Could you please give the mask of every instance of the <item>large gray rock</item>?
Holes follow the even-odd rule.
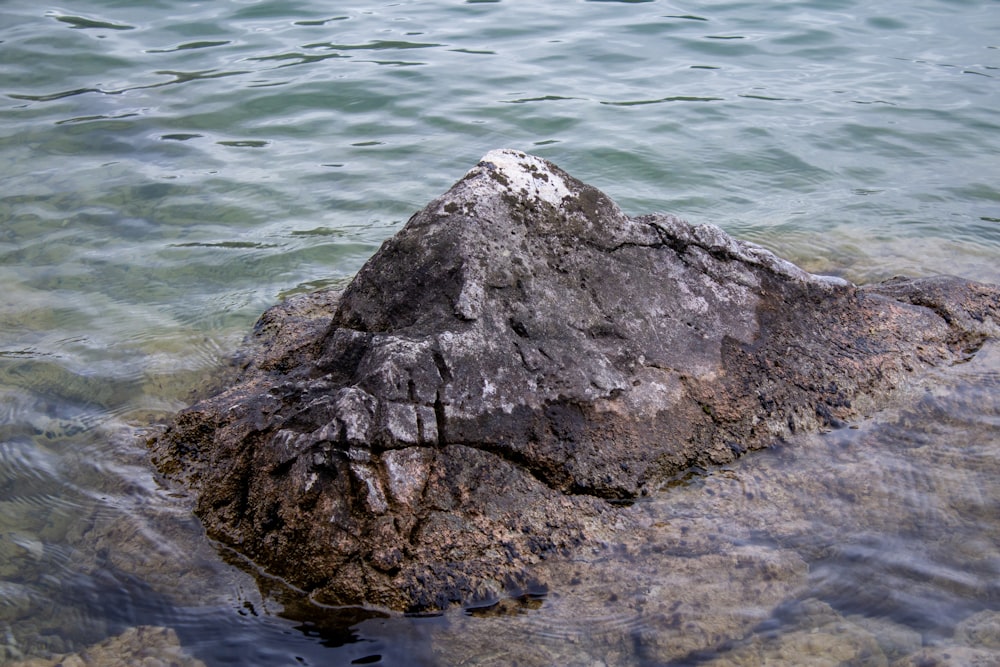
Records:
[[[668,214],[629,218],[605,195],[539,158],[507,150],[491,152],[456,185],[421,211],[369,261],[343,293],[328,291],[293,299],[264,313],[249,344],[240,376],[230,388],[180,413],[166,432],[150,443],[161,471],[186,480],[199,492],[198,512],[211,535],[325,602],[377,604],[414,611],[532,590],[531,565],[548,554],[600,538],[606,526],[629,519],[615,502],[635,498],[649,485],[694,465],[719,464],[800,430],[837,427],[899,399],[931,367],[964,361],[1000,330],[1000,289],[956,279],[896,280],[862,289],[838,278],[811,275],[755,245],[735,240],[713,225],[692,226]]]

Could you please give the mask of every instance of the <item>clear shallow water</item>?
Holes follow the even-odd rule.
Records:
[[[898,274],[950,273],[1000,283],[1000,6],[995,2],[588,2],[366,3],[337,10],[318,2],[132,3],[92,0],[56,6],[13,0],[0,7],[0,362],[0,618],[6,657],[72,651],[141,623],[168,625],[209,664],[320,664],[382,655],[382,662],[488,662],[488,652],[461,648],[488,627],[492,636],[518,637],[526,660],[538,647],[536,622],[563,657],[575,645],[580,664],[611,655],[641,663],[643,652],[609,653],[608,644],[580,642],[592,596],[554,589],[536,610],[498,618],[372,619],[345,632],[343,614],[301,610],[272,583],[262,595],[256,582],[202,540],[185,500],[158,486],[133,436],[138,426],[180,408],[216,372],[262,310],[286,294],[348,280],[386,237],[492,148],[509,146],[540,154],[610,194],[631,214],[668,210],[694,222],[714,222],[814,270],[866,282]],[[953,477],[954,456],[915,463],[891,453],[895,434],[854,441],[857,457],[897,473],[867,480],[865,489],[907,497],[914,525],[935,524],[941,517],[925,510],[962,490],[990,511],[956,509],[958,524],[982,546],[967,558],[944,559],[936,532],[866,530],[895,514],[863,511],[847,525],[810,517],[820,547],[796,538],[788,548],[811,569],[803,590],[787,591],[794,600],[823,599],[841,614],[859,614],[831,591],[884,578],[888,552],[913,565],[914,602],[941,612],[908,624],[929,641],[944,641],[969,613],[1000,607],[995,591],[998,533],[996,411],[981,400],[956,402],[897,428],[910,437],[954,444],[985,472]],[[798,506],[818,489],[792,479],[771,521],[801,523]],[[631,614],[624,636],[670,633],[624,602],[608,614]],[[754,461],[705,478],[750,480]],[[646,553],[634,567],[654,577],[660,562]],[[870,603],[871,617],[896,623],[900,614]],[[820,461],[807,470],[836,481],[843,475]],[[656,512],[671,512],[680,492],[670,488]],[[745,614],[763,623],[772,609],[762,603]],[[333,648],[354,635],[372,640]],[[740,532],[733,522],[715,532]]]

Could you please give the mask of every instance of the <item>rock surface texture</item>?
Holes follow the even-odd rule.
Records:
[[[866,287],[808,273],[755,245],[735,240],[713,225],[692,226],[670,215],[626,216],[608,197],[544,160],[511,150],[492,151],[458,183],[412,218],[364,267],[346,289],[297,297],[264,313],[248,346],[239,378],[230,388],[183,411],[151,445],[159,469],[198,490],[198,513],[211,535],[326,603],[370,603],[414,612],[533,591],[532,563],[600,538],[605,527],[629,520],[620,503],[690,466],[722,463],[798,431],[834,428],[886,406],[918,382],[923,369],[965,361],[990,337],[1000,335],[1000,289],[951,278],[891,281]]]

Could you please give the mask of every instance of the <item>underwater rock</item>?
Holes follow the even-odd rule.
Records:
[[[704,662],[705,667],[742,667],[750,665],[806,665],[818,667],[837,667],[844,665],[863,667],[888,667],[889,662],[875,638],[861,626],[841,617],[822,601],[809,599],[800,603],[795,611],[800,615],[799,621],[801,629],[768,635],[755,635],[741,645],[717,658]]]
[[[144,667],[206,667],[203,662],[188,655],[182,647],[175,631],[169,628],[149,626],[138,626],[126,630],[119,635],[109,638],[78,653],[56,656],[48,659],[36,658],[10,664],[10,667],[121,667],[140,665]]]
[[[451,189],[418,213],[375,254],[346,289],[299,296],[264,313],[248,345],[239,378],[231,387],[179,413],[166,431],[149,442],[158,467],[198,491],[197,511],[210,535],[325,603],[372,604],[415,612],[540,590],[531,567],[547,556],[599,538],[607,525],[628,521],[615,501],[629,502],[655,483],[694,465],[720,464],[797,432],[836,427],[874,412],[914,387],[928,368],[965,361],[1000,330],[1000,289],[953,278],[898,280],[866,287],[808,273],[758,246],[735,240],[712,225],[692,226],[671,215],[626,216],[606,195],[537,157],[503,149],[491,152]]]
[[[971,616],[958,625],[953,640],[933,646],[923,648],[904,658],[892,663],[891,667],[922,667],[928,665],[939,667],[989,667],[1000,664],[1000,613],[992,610],[984,610]]]
[[[447,627],[435,635],[434,650],[440,663],[503,666],[515,663],[527,667],[544,667],[550,665],[636,665],[699,664],[696,657],[739,640],[768,619],[772,609],[802,592],[809,566],[791,550],[734,544],[722,538],[708,550],[681,551],[646,542],[636,530],[625,530],[628,541],[578,549],[574,557],[548,560],[538,568],[552,589],[544,599],[534,601],[545,610],[536,615],[526,608],[532,599],[520,598],[521,609],[501,603],[449,617]],[[654,528],[651,532],[662,535],[666,530]]]
[[[989,610],[985,610],[972,615],[961,622],[956,629],[955,639],[958,643],[973,647],[1000,649],[1000,612]]]
[[[925,648],[911,655],[892,663],[890,667],[995,667],[998,663],[998,656],[995,650],[986,649],[964,646],[952,646],[938,646]]]

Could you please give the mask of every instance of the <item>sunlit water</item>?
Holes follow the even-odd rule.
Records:
[[[286,295],[348,280],[386,237],[492,148],[514,147],[541,155],[607,192],[630,213],[671,212],[762,244],[810,269],[865,283],[895,275],[949,274],[1000,283],[1000,4],[991,0],[723,2],[395,2],[332,7],[313,1],[145,2],[86,0],[60,5],[9,0],[0,5],[0,428],[0,661],[73,653],[140,624],[173,628],[185,650],[210,665],[379,664],[761,664],[765,656],[818,655],[829,664],[884,664],[939,647],[1000,657],[1000,632],[986,632],[1000,608],[1000,356],[990,347],[977,362],[944,374],[914,405],[854,429],[803,439],[718,470],[697,471],[628,511],[646,527],[547,566],[548,591],[492,609],[415,619],[315,608],[204,540],[185,495],[159,485],[141,446],[142,427],[177,410],[217,374],[261,310]]]

